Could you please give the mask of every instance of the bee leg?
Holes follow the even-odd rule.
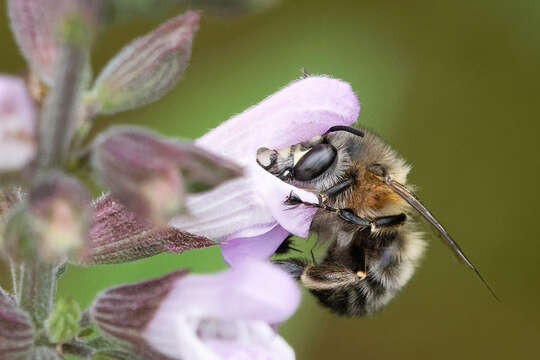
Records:
[[[355,179],[351,178],[349,178],[329,188],[320,194],[327,197],[333,197],[341,193],[346,190],[355,183]]]
[[[376,228],[381,227],[381,228],[394,226],[399,225],[405,222],[407,218],[405,214],[401,213],[402,214],[386,216],[376,218],[371,224],[372,228]]]
[[[312,203],[303,201],[300,197],[293,192],[291,192],[285,201],[284,204],[293,206],[300,205],[328,210],[329,211],[335,212],[338,210],[328,206],[324,203],[324,199],[322,199],[319,195],[319,199],[320,203],[319,204],[315,203]]]
[[[358,267],[356,270],[356,275],[360,281],[367,277],[367,261],[365,252],[362,248],[361,253],[361,255],[360,253],[357,260],[358,262]]]
[[[313,207],[336,213],[340,218],[350,223],[363,227],[371,227],[372,231],[378,228],[391,227],[403,223],[406,219],[406,215],[402,213],[397,215],[393,215],[380,217],[372,221],[362,218],[354,214],[354,212],[350,209],[342,209],[336,208],[326,205],[324,197],[319,196],[320,204],[306,202],[302,200],[295,194],[291,192],[284,204],[293,205],[304,205],[309,207]]]
[[[366,227],[372,226],[372,222],[368,220],[361,218],[354,214],[352,210],[348,209],[337,209],[337,213],[340,218],[346,221],[359,226]]]
[[[307,265],[303,260],[295,258],[283,260],[273,260],[272,263],[279,266],[283,270],[285,271],[296,280],[299,280],[304,270]]]
[[[309,207],[313,207],[326,210],[331,212],[335,212],[340,218],[348,222],[365,227],[373,226],[371,221],[367,220],[359,217],[354,214],[352,210],[348,209],[340,209],[331,207],[325,204],[324,197],[319,195],[320,204],[306,202],[302,200],[295,194],[292,191],[286,200],[285,199],[285,204],[290,205],[304,205]]]

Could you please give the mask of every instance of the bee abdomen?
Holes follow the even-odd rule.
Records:
[[[381,282],[369,275],[366,278],[357,280],[348,284],[337,284],[333,287],[329,287],[324,289],[311,287],[310,291],[318,300],[323,305],[329,308],[331,311],[341,315],[352,316],[363,316],[375,312],[381,308],[393,297],[395,290],[387,287]]]
[[[376,273],[368,270],[367,274],[362,271],[353,271],[349,268],[333,264],[327,265],[318,265],[306,266],[300,278],[301,283],[314,294],[322,305],[326,306],[332,311],[341,315],[360,316],[374,312],[384,305],[392,296],[396,289],[384,285],[391,283],[382,281]]]

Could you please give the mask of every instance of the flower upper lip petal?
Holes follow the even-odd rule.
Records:
[[[332,126],[339,125],[350,125],[356,121],[360,108],[358,100],[348,83],[325,76],[312,76],[307,78],[293,82],[267,98],[258,104],[233,117],[197,140],[197,144],[223,155],[232,157],[234,161],[244,157],[255,158],[257,149],[263,146],[276,149],[292,145],[322,134]]]

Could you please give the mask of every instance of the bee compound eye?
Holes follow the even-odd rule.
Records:
[[[324,143],[316,145],[301,158],[293,168],[293,175],[296,180],[303,181],[309,181],[319,176],[331,166],[335,160],[337,151],[332,145]]]

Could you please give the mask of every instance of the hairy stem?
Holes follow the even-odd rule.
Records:
[[[8,292],[2,288],[0,286],[0,296],[5,298],[9,298],[10,296],[9,292]]]
[[[25,263],[21,272],[21,288],[18,297],[19,306],[25,310],[30,314],[35,325],[38,329],[43,327],[44,323],[52,309],[53,303],[53,298],[55,287],[56,265],[44,263],[39,261]]]
[[[45,102],[40,125],[40,153],[39,164],[42,169],[60,167],[66,158],[70,143],[81,116],[81,92],[88,77],[87,69],[88,59],[88,51],[86,47],[71,43],[66,43],[62,48],[59,59],[56,64],[54,84]]]
[[[11,276],[12,282],[12,292],[15,296],[17,298],[19,288],[18,279],[18,275],[17,277],[18,272],[17,265],[10,259],[9,258],[9,263]]]

